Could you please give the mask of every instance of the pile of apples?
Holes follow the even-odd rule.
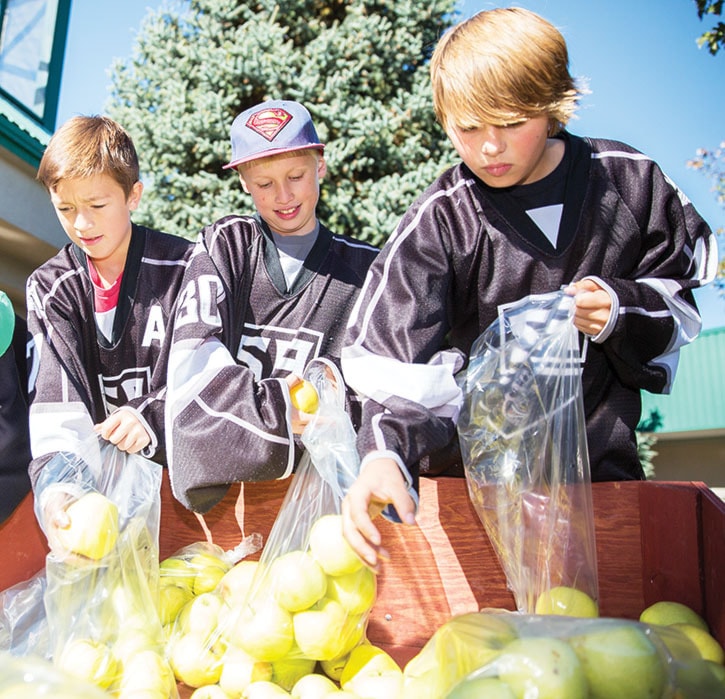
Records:
[[[608,699],[616,697],[630,699],[714,699],[725,696],[725,658],[722,647],[710,633],[705,621],[690,608],[675,602],[659,602],[645,609],[638,621],[598,617],[597,605],[587,594],[569,587],[557,587],[545,592],[537,602],[537,614],[529,615],[494,610],[457,616],[441,626],[423,649],[405,666],[402,699],[469,699],[476,696],[498,699]]]
[[[226,563],[222,552],[198,545],[160,562],[160,615],[166,631],[168,654],[176,679],[194,689],[193,699],[249,699],[275,696],[312,697],[319,699],[328,695],[381,699],[401,696],[403,671],[385,651],[369,643],[365,637],[368,615],[377,597],[376,574],[356,555],[343,536],[340,514],[325,514],[312,523],[305,548],[287,551],[265,563],[245,559],[233,565]]]

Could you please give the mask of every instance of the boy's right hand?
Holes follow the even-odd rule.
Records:
[[[379,571],[379,558],[389,559],[388,551],[383,547],[380,533],[373,523],[373,519],[379,515],[387,505],[393,504],[402,522],[411,525],[415,523],[415,504],[408,491],[405,481],[398,465],[392,458],[378,458],[367,462],[362,472],[350,488],[342,503],[343,533],[354,550],[373,570]]]
[[[150,444],[151,438],[143,425],[135,414],[130,410],[118,409],[101,423],[94,426],[96,433],[122,450],[128,453],[137,453]]]

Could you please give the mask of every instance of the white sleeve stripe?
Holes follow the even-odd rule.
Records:
[[[464,179],[456,183],[454,187],[447,190],[438,191],[431,195],[426,201],[422,203],[416,214],[405,229],[396,231],[388,242],[391,250],[384,264],[384,271],[379,284],[366,308],[361,326],[361,330],[354,344],[361,345],[364,341],[372,314],[387,284],[392,262],[398,250],[402,244],[418,225],[423,215],[434,202],[441,198],[450,196],[462,187],[469,186],[469,181]],[[368,276],[362,292],[359,297],[350,319],[357,318],[360,305],[363,301],[370,276]]]
[[[633,160],[638,160],[651,161],[651,158],[641,153],[632,153],[624,151],[604,151],[600,152],[592,152],[592,159],[602,159],[610,157],[617,158],[623,158]]]

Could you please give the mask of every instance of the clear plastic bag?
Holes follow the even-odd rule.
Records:
[[[557,593],[584,593],[591,602],[592,615],[596,615],[598,587],[591,484],[581,385],[581,360],[577,332],[572,322],[573,298],[562,291],[530,297],[499,308],[499,318],[474,342],[467,370],[462,374],[464,405],[457,425],[470,497],[497,554],[520,612],[533,613],[543,604],[547,613],[556,613]]]
[[[562,698],[581,699],[610,699],[623,696],[668,699],[675,696],[690,699],[714,699],[724,696],[725,682],[701,656],[694,644],[678,628],[653,626],[631,620],[610,618],[578,619],[559,616],[530,615],[498,610],[484,610],[456,616],[441,626],[421,650],[405,667],[403,699],[433,699],[481,696],[524,696],[528,699]]]
[[[307,449],[292,480],[258,561],[241,561],[203,602],[194,624],[188,617],[180,621],[170,642],[170,658],[178,679],[191,687],[218,683],[229,695],[240,696],[252,677],[268,680],[289,691],[298,678],[313,671],[318,662],[328,663],[345,656],[364,638],[368,617],[377,593],[375,574],[357,557],[342,536],[340,510],[345,491],[357,476],[359,466],[354,429],[344,408],[343,381],[332,364],[317,359],[305,370],[305,378],[313,383],[319,395],[319,407],[301,437]],[[218,621],[206,626],[209,617]]]
[[[49,651],[55,665],[66,672],[122,697],[138,691],[154,690],[159,696],[178,697],[174,677],[165,655],[165,642],[158,614],[160,494],[161,466],[138,455],[129,454],[97,437],[85,443],[76,453],[58,453],[45,466],[36,486],[35,510],[39,521],[48,538],[51,551],[46,558],[44,603],[48,627]]]

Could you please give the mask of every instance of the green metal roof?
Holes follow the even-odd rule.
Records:
[[[681,350],[679,365],[671,393],[667,395],[655,395],[642,390],[642,417],[647,418],[652,410],[658,410],[663,422],[657,433],[720,430],[725,429],[725,326],[704,331],[690,344]]]

